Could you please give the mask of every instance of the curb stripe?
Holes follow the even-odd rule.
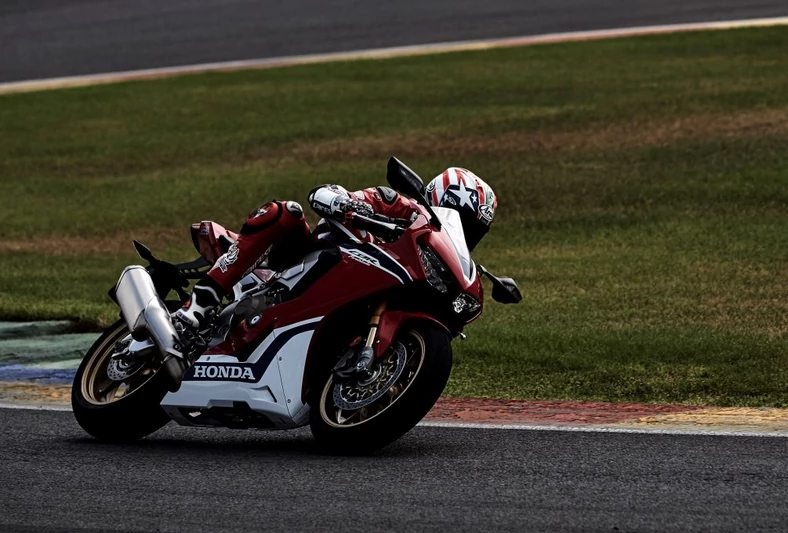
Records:
[[[700,436],[735,437],[753,437],[788,438],[788,432],[782,431],[769,432],[757,431],[734,431],[707,429],[699,429],[647,428],[620,426],[577,426],[547,425],[501,424],[469,423],[430,421],[422,421],[416,426],[432,428],[495,430],[536,431],[546,431],[592,433],[642,434]],[[71,412],[70,408],[66,406],[0,403],[0,409]]]
[[[0,94],[32,91],[161,78],[210,72],[225,72],[248,69],[262,69],[330,62],[392,58],[462,51],[485,50],[494,48],[526,46],[530,45],[627,37],[708,30],[718,30],[788,25],[788,16],[781,17],[635,27],[556,33],[497,39],[461,41],[371,49],[353,51],[219,62],[65,77],[0,83]]]

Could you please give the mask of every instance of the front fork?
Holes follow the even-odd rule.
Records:
[[[365,345],[361,351],[361,355],[359,359],[359,364],[364,363],[364,369],[368,370],[375,355],[375,351],[374,346],[376,342],[377,334],[381,318],[387,307],[387,302],[385,299],[377,308],[370,320],[368,336]]]
[[[356,363],[352,366],[348,366],[348,359],[356,352],[352,349],[348,354],[339,361],[333,370],[336,376],[341,378],[356,374],[360,374],[368,372],[375,357],[375,348],[377,333],[381,319],[386,309],[387,301],[385,300],[379,304],[371,318],[369,324],[369,329],[366,341],[363,347],[357,352]]]
[[[441,322],[429,314],[418,311],[411,311],[387,310],[387,301],[384,300],[375,310],[370,320],[366,342],[361,349],[351,348],[345,356],[338,362],[333,371],[336,377],[341,378],[368,372],[375,358],[382,357],[391,346],[398,331],[406,324],[416,322],[431,322],[438,326],[451,335],[451,331]],[[355,355],[356,365],[348,364]]]

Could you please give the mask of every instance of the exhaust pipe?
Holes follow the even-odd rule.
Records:
[[[116,286],[116,296],[123,318],[135,339],[140,340],[150,337],[158,349],[164,362],[165,367],[177,386],[179,386],[185,366],[184,357],[180,339],[171,321],[169,313],[156,292],[152,279],[144,267],[137,265],[125,267]]]

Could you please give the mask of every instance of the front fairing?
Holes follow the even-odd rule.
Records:
[[[468,255],[466,259],[461,258],[449,233],[442,229],[441,231],[434,231],[423,237],[422,242],[431,248],[441,259],[451,273],[456,282],[460,292],[465,292],[473,294],[478,291],[478,275],[475,265]]]
[[[461,331],[462,327],[473,321],[481,315],[483,304],[483,289],[480,276],[467,248],[459,216],[456,211],[448,209],[434,208],[436,214],[441,220],[441,230],[431,228],[417,239],[419,244],[430,248],[440,259],[454,282],[446,284],[446,289],[444,293],[449,309],[454,306],[458,298],[464,299],[466,305],[472,304],[474,300],[477,306],[467,307],[463,310],[449,311],[447,324],[455,324],[452,328],[457,332]]]
[[[459,261],[460,269],[465,282],[472,284],[477,277],[476,268],[467,245],[463,228],[459,213],[455,210],[447,208],[435,207],[433,210],[440,220],[442,224],[441,232],[448,240],[454,249],[456,257]]]

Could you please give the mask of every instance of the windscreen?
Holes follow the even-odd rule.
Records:
[[[442,224],[442,228],[449,236],[459,257],[465,279],[469,282],[473,280],[475,273],[475,268],[468,249],[459,213],[453,209],[438,207],[432,207],[433,210]]]

